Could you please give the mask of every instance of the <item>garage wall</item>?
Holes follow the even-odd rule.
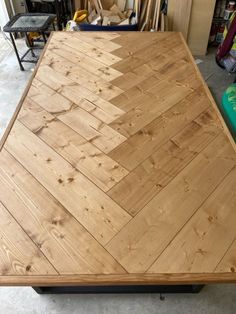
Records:
[[[24,0],[12,0],[12,3],[16,14],[19,13],[24,13],[25,11]],[[14,14],[14,13],[11,8],[10,0],[5,0],[7,9],[9,14],[9,16],[15,15]]]
[[[9,19],[7,9],[5,4],[4,1],[0,1],[0,24],[1,28],[7,23]]]

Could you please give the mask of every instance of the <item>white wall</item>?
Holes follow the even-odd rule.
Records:
[[[1,29],[9,20],[9,18],[5,3],[5,1],[4,0],[0,0],[0,23]]]

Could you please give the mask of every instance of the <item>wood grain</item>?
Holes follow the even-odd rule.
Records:
[[[180,33],[92,32],[54,32],[31,81],[1,142],[0,167],[0,285],[30,285],[34,286],[77,285],[162,284],[236,282],[235,220],[236,146],[198,69]]]
[[[33,241],[38,248],[54,266],[60,274],[65,274],[108,273],[119,272],[125,272],[120,266],[104,249],[61,204],[26,171],[7,151],[3,150],[1,157],[0,181],[1,185],[0,195],[1,199],[5,199],[4,204]],[[84,246],[84,242],[89,243],[89,250]],[[20,235],[17,235],[18,240]],[[9,163],[11,166],[9,170]]]
[[[104,191],[107,191],[128,174],[128,171],[110,158],[91,143],[86,141],[81,136],[59,120],[55,120],[52,115],[38,106],[33,101],[28,101],[21,112],[19,120],[33,132],[36,132],[41,139],[73,165],[74,167],[80,171]]]
[[[149,272],[157,272],[174,273],[177,269],[183,272],[195,272],[200,270],[202,272],[212,272],[216,267],[229,246],[235,238],[236,232],[233,227],[236,217],[235,209],[236,207],[236,194],[228,187],[236,184],[236,170],[235,167],[211,195],[179,233],[164,252],[152,266],[149,270]],[[192,243],[196,243],[196,246],[192,247]]]
[[[235,273],[236,265],[236,240],[234,240],[232,244],[229,248],[226,253],[221,260],[217,266],[215,270],[215,272],[219,273],[228,272]]]
[[[0,201],[0,259],[1,263],[0,268],[0,275],[23,275],[42,274],[46,275],[53,274],[58,274],[53,267],[39,250],[31,241],[27,235],[12,217],[2,203]]]
[[[235,165],[235,160],[228,158],[228,154],[234,155],[233,149],[225,143],[225,136],[219,136],[186,167],[176,177],[135,216],[109,243],[106,247],[109,252],[119,261],[121,265],[131,273],[138,273],[148,269],[155,260],[162,252],[180,229],[202,204],[202,200],[207,198],[228,173],[232,170]],[[208,180],[201,180],[204,176]]]
[[[48,287],[57,286],[81,286],[94,285],[105,286],[120,285],[132,285],[136,284],[141,285],[165,285],[168,283],[169,285],[188,284],[206,284],[227,283],[227,284],[236,282],[236,274],[227,272],[223,273],[192,273],[182,274],[184,273],[174,274],[135,274],[91,275],[71,275],[45,276],[0,276],[0,286],[28,286],[39,287],[50,286]]]
[[[128,222],[130,218],[128,214],[116,204],[104,193],[99,189],[83,175],[67,162],[59,155],[19,122],[15,122],[14,126],[5,146],[8,151],[43,185],[85,226],[100,243],[106,243],[124,225]],[[40,171],[42,166],[45,171]]]
[[[214,11],[216,3],[216,0],[210,0],[206,1],[202,0],[192,0],[192,9],[190,21],[189,26],[188,40],[188,44],[191,50],[194,55],[205,55],[207,51],[208,42],[211,28]]]
[[[189,25],[192,8],[192,0],[177,0],[179,1],[173,0],[169,0],[168,3],[168,16],[171,22],[171,30],[173,31],[177,31],[181,32],[187,41],[189,29]]]

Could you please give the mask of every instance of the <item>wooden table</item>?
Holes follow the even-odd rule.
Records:
[[[92,286],[197,284],[229,282],[236,282],[236,160],[235,145],[197,68],[180,33],[72,33],[56,32],[51,37],[30,83],[2,140],[0,162],[0,285],[59,286],[88,285]]]

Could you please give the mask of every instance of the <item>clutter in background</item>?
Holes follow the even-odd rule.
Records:
[[[76,10],[74,18],[67,23],[66,30],[70,31],[83,29],[85,24],[95,25],[108,28],[114,26],[125,26],[136,25],[136,30],[147,31],[155,31],[159,30],[164,31],[168,30],[168,25],[166,11],[167,13],[167,0],[80,0],[76,2]]]
[[[235,41],[236,31],[236,11],[231,17],[229,23],[225,28],[225,30],[223,36],[224,40],[218,48],[216,56],[216,60],[218,64],[219,65],[224,68],[229,72],[231,73],[235,73],[236,71],[236,45]]]
[[[220,108],[222,114],[232,134],[234,139],[236,140],[236,84],[234,83],[228,87],[223,96],[222,101]]]
[[[218,0],[216,3],[216,5],[214,13],[213,21],[210,33],[209,42],[209,43],[213,45],[217,45],[221,43],[223,39],[223,35],[225,28],[233,14],[236,8],[236,1]]]

